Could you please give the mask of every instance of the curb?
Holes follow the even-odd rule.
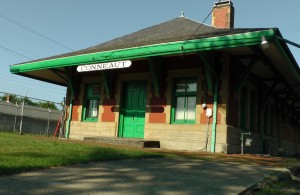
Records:
[[[288,181],[293,180],[293,176],[299,173],[300,171],[300,167],[293,167],[289,169],[285,168],[278,170],[275,171],[271,174],[267,176],[261,181],[251,186],[243,191],[238,194],[240,195],[251,195],[271,185],[272,183],[284,181]]]

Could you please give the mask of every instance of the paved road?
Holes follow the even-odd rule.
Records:
[[[127,160],[115,161],[111,161],[83,164],[71,166],[54,168],[8,176],[4,176],[0,177],[0,194],[92,194],[119,194],[123,195],[132,194],[150,195],[155,194],[170,194],[174,195],[187,194],[216,194],[220,195],[225,194],[237,194],[253,184],[263,179],[265,175],[271,172],[271,168],[236,163],[220,162],[211,162],[192,159],[176,159],[161,158],[157,159]]]

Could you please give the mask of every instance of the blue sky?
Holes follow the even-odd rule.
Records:
[[[22,95],[28,90],[27,96],[57,102],[61,102],[65,94],[65,88],[15,75],[9,73],[9,65],[69,52],[70,50],[57,44],[48,40],[52,40],[74,50],[78,50],[98,44],[136,31],[144,28],[170,20],[180,16],[182,10],[187,18],[202,22],[211,10],[213,5],[217,0],[153,0],[149,1],[143,0],[52,0],[0,0],[0,65],[1,69],[0,74],[0,92],[5,92]],[[235,28],[267,28],[278,27],[284,38],[300,44],[300,21],[297,13],[300,6],[300,0],[294,0],[282,1],[276,0],[232,0],[235,8]],[[300,49],[290,46],[291,50],[299,65],[300,63]],[[204,23],[211,24],[211,15]],[[29,31],[15,24],[16,23],[32,30]],[[48,38],[46,39],[32,32],[33,31]],[[8,18],[12,21],[7,21],[4,17]]]

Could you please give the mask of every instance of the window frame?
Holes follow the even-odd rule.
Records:
[[[183,77],[181,78],[175,78],[173,81],[173,92],[172,97],[171,116],[171,124],[195,124],[196,122],[196,117],[197,99],[197,86],[198,88],[197,78],[195,77]],[[177,101],[178,97],[184,97],[184,111],[188,110],[187,109],[187,105],[186,105],[188,96],[189,97],[195,97],[195,108],[194,115],[195,113],[194,119],[186,119],[186,112],[184,112],[184,119],[176,119],[176,117]],[[185,86],[187,86],[187,81],[190,80],[194,80],[194,82],[196,85],[196,89],[195,91],[191,91],[189,92],[185,90],[185,92],[177,92],[176,89],[176,85],[179,80],[185,80]]]
[[[83,108],[82,121],[87,122],[98,122],[99,114],[100,97],[101,89],[101,84],[99,83],[87,83],[89,84],[85,84],[85,88],[84,101]],[[88,112],[87,114],[89,102],[90,101],[92,100],[96,100],[98,101],[97,108],[97,116],[95,117],[87,117]],[[89,94],[90,90],[93,90],[89,88],[91,88],[96,85],[98,85],[99,86],[98,95]]]

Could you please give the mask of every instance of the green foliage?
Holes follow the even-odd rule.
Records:
[[[48,108],[52,110],[58,110],[58,109],[54,103],[52,102],[46,101],[48,102],[39,102],[37,106],[40,107],[44,108]]]
[[[18,104],[22,102],[22,100],[15,95],[11,94],[10,95],[10,102],[14,104],[17,103],[18,103]],[[6,101],[7,95],[8,95],[10,94],[6,94],[2,96],[0,96],[0,98],[2,101]]]
[[[23,98],[23,97],[20,98],[15,95],[11,94],[6,94],[2,96],[0,96],[0,98],[2,101],[6,101],[7,95],[10,95],[10,102],[14,104],[22,104],[24,98],[24,104],[27,105],[39,107],[46,108],[48,108],[52,110],[58,110],[57,106],[52,102],[47,101],[45,102],[40,102],[42,101],[36,102],[35,102],[31,100],[27,97]]]

